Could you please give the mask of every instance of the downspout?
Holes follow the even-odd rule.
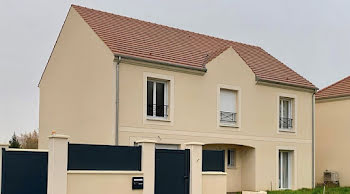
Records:
[[[313,93],[312,98],[312,188],[315,188],[315,99],[316,89]]]
[[[114,60],[114,62],[116,66],[116,115],[115,132],[115,145],[117,145],[119,144],[118,140],[119,136],[119,66],[121,59],[121,57],[120,56],[116,56]]]

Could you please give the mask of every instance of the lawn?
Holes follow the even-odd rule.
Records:
[[[268,194],[323,194],[323,187],[318,187],[314,189],[302,189],[294,191],[289,190],[281,191],[268,191]],[[348,193],[350,194],[350,187],[336,187],[334,188],[326,188],[325,194],[339,194]]]

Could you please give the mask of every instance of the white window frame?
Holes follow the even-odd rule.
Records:
[[[164,116],[156,116],[156,109],[153,109],[153,106],[152,108],[153,110],[153,114],[152,116],[147,114],[147,117],[157,118],[166,119],[168,116],[169,108],[168,101],[168,81],[164,80],[160,80],[152,78],[148,78],[147,81],[147,82],[149,81],[153,82],[153,101],[152,106],[155,105],[156,103],[156,97],[157,99],[156,92],[157,89],[156,84],[159,83],[164,84],[164,106],[166,106],[168,107],[164,109]],[[148,94],[148,91],[147,92]],[[146,108],[147,110],[147,107]]]
[[[276,125],[278,135],[279,134],[284,134],[297,135],[297,114],[298,112],[297,107],[298,103],[297,96],[294,94],[280,93],[278,94],[277,95],[277,107],[276,105],[277,111],[277,120]],[[292,118],[292,128],[280,128],[280,113],[281,99],[286,100],[291,100],[290,106],[290,118]]]
[[[297,189],[298,187],[298,181],[297,177],[298,177],[297,155],[297,150],[295,146],[276,146],[276,185],[275,189],[277,190],[292,189]],[[280,161],[279,158],[279,152],[281,151],[287,151],[291,153],[290,161],[289,164],[291,165],[289,169],[290,169],[290,179],[289,188],[280,188],[279,185],[279,175],[280,177],[279,170]]]
[[[236,166],[236,150],[232,148],[231,148],[227,150],[227,168],[235,168]],[[228,156],[230,155],[231,157]]]
[[[288,109],[289,111],[287,117],[284,115],[281,115],[283,116],[281,117],[288,118],[292,118],[292,114],[293,116],[292,111],[293,111],[292,106],[292,99],[288,98],[280,98],[280,104],[281,112],[282,114],[285,112],[283,111],[284,105],[283,107],[283,102],[287,102],[288,104]]]
[[[241,95],[242,91],[240,87],[236,86],[229,85],[223,84],[218,84],[217,87],[217,128],[221,130],[226,130],[230,127],[229,131],[233,131],[232,130],[236,131],[240,131],[241,125],[242,116],[241,111]],[[225,123],[220,121],[220,117],[221,103],[220,104],[221,95],[220,93],[221,89],[227,90],[231,90],[235,92],[236,92],[236,123],[230,124],[232,123]]]
[[[237,121],[237,92],[234,90],[230,90],[222,88],[220,90],[220,120],[221,124],[228,125],[235,125]],[[224,102],[223,104],[222,99],[224,91],[230,93],[230,95],[233,95],[234,101],[230,102],[232,107],[233,107],[233,110],[223,110],[223,106]],[[233,115],[231,116],[235,119],[234,120],[233,122],[222,121],[221,117],[221,113],[223,112],[228,113],[232,113]],[[224,108],[225,109],[227,109],[227,107]]]
[[[174,111],[175,107],[174,90],[175,81],[174,76],[170,75],[161,74],[148,72],[143,72],[143,124],[148,125],[158,125],[173,126],[174,124]],[[165,99],[167,99],[168,111],[168,117],[164,118],[165,117],[159,117],[147,116],[147,81],[149,80],[154,80],[158,81],[158,80],[167,82],[167,93],[168,97]]]
[[[281,97],[280,100],[279,114],[279,118],[285,118],[292,119],[292,127],[284,128],[279,128],[282,130],[292,130],[293,128],[293,99],[289,98],[285,98]],[[284,102],[287,102],[288,104],[288,111],[287,115],[284,115]]]
[[[292,170],[292,156],[293,152],[288,150],[289,151],[283,150],[279,150],[279,159],[278,157],[279,163],[279,175],[278,180],[279,178],[278,186],[279,184],[279,189],[291,189]],[[283,171],[284,173],[283,164],[283,159],[284,155],[282,154],[281,153],[287,153],[288,155],[288,187],[282,187],[283,184],[282,184],[284,180],[283,179],[284,176]],[[281,154],[281,158],[280,159],[280,154]]]

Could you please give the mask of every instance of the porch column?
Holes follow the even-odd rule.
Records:
[[[141,168],[143,172],[144,178],[144,183],[143,194],[154,194],[155,190],[154,186],[155,184],[155,145],[156,141],[152,140],[141,140],[136,142],[138,145],[142,146],[142,151]]]
[[[190,149],[190,194],[202,194],[202,146],[204,145],[203,143],[195,142],[185,143],[186,149]]]
[[[0,144],[0,194],[2,190],[2,153],[3,149],[7,149],[9,148],[9,144]]]
[[[54,134],[50,136],[49,137],[49,141],[48,164],[48,194],[67,194],[67,172],[68,150],[68,142],[69,136]]]

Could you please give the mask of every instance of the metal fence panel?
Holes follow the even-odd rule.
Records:
[[[134,170],[139,171],[141,170],[141,146],[118,146],[100,145],[78,144],[68,144],[68,170],[107,170],[105,171],[112,170],[130,171]]]
[[[225,172],[225,152],[224,150],[220,151],[214,150],[203,150],[202,171],[212,171]]]

